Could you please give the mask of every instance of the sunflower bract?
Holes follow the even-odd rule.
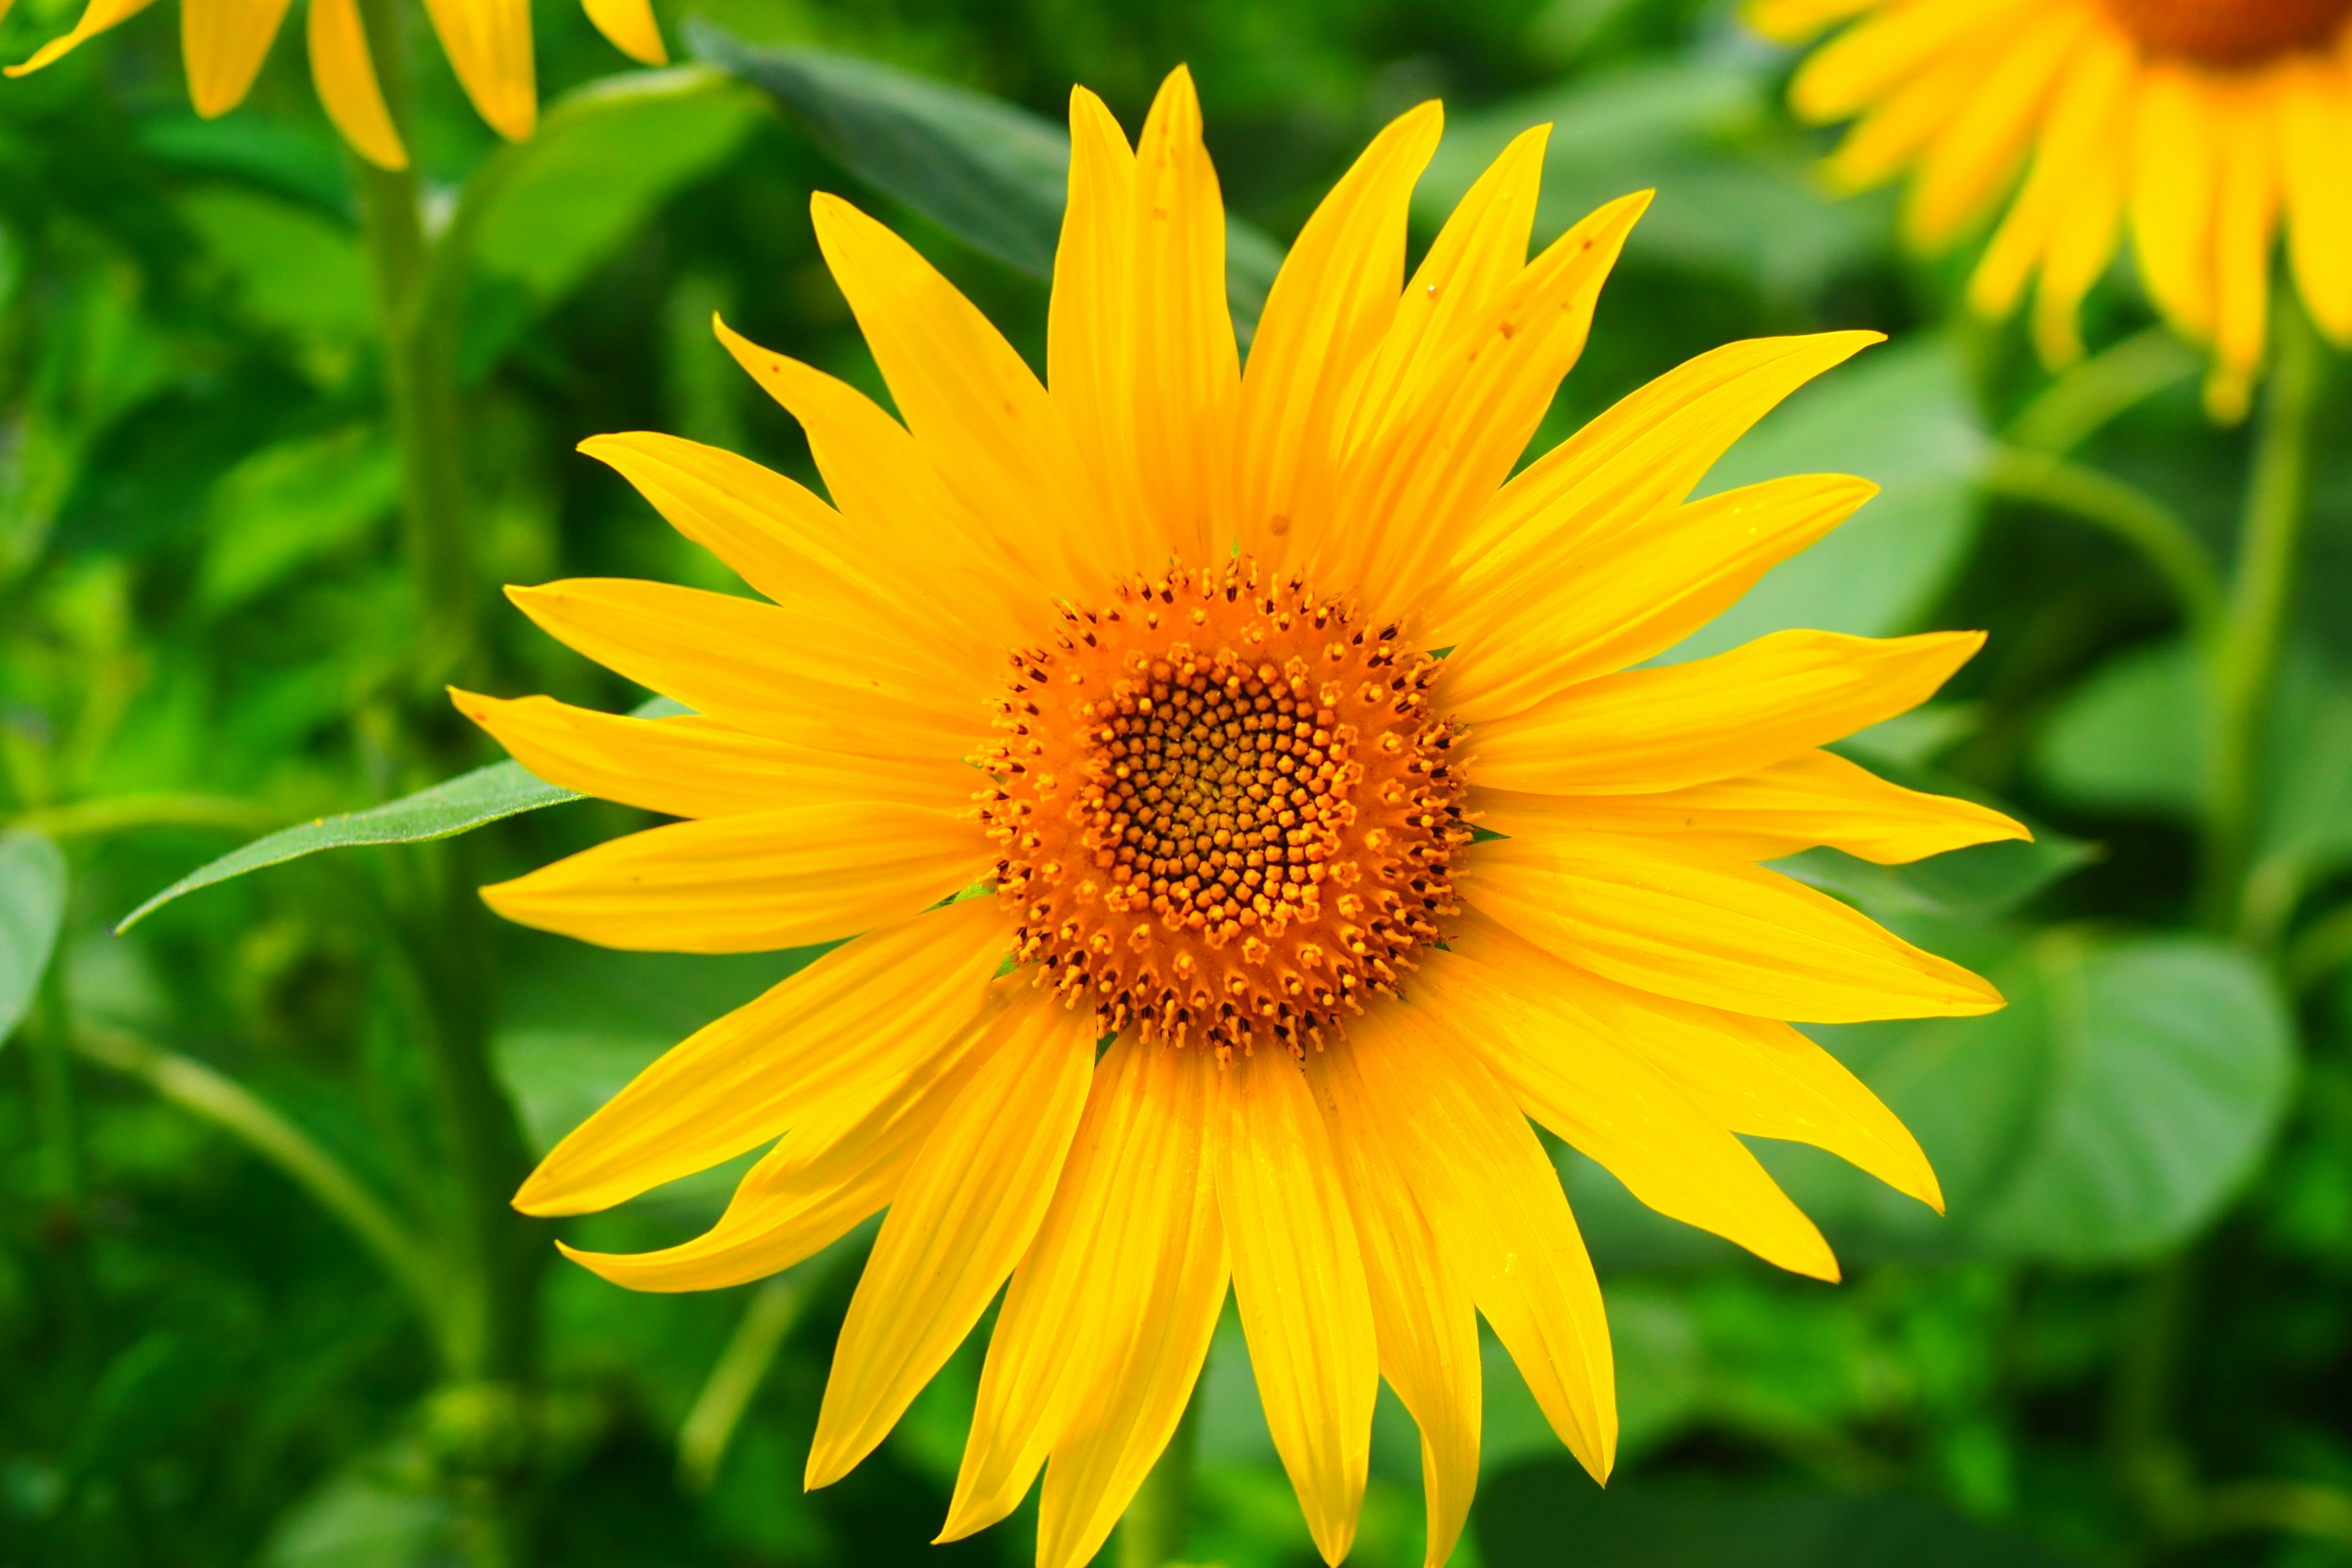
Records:
[[[650,721],[458,693],[460,707],[549,780],[682,818],[485,891],[509,917],[609,945],[719,952],[841,940],[826,956],[677,1047],[555,1148],[516,1200],[536,1215],[593,1211],[767,1143],[714,1229],[676,1248],[576,1259],[636,1289],[702,1289],[773,1274],[888,1209],[840,1339],[807,1472],[821,1486],[864,1459],[1003,1290],[945,1540],[1003,1519],[1042,1477],[1041,1568],[1073,1568],[1098,1549],[1178,1424],[1232,1289],[1270,1427],[1319,1550],[1336,1563],[1353,1540],[1378,1381],[1391,1382],[1423,1429],[1432,1564],[1449,1557],[1475,1486],[1483,1313],[1567,1447],[1599,1478],[1613,1462],[1616,1400],[1601,1294],[1537,1123],[1613,1169],[1643,1201],[1790,1268],[1834,1279],[1829,1247],[1738,1140],[1743,1133],[1814,1142],[1933,1205],[1936,1178],[1902,1124],[1788,1020],[1966,1016],[2000,1005],[1985,983],[1756,863],[1822,843],[1889,862],[2026,833],[1982,806],[1895,788],[1821,746],[1923,700],[1976,648],[1972,634],[1877,640],[1790,631],[1714,658],[1640,669],[1868,499],[1861,481],[1814,476],[1690,501],[1712,460],[1790,391],[1871,341],[1853,333],[1734,345],[1664,376],[1513,478],[1645,197],[1615,202],[1528,257],[1542,133],[1514,142],[1404,279],[1406,203],[1441,128],[1433,103],[1385,130],[1305,226],[1242,366],[1223,295],[1223,214],[1190,78],[1175,73],[1135,145],[1081,89],[1045,381],[906,242],[835,197],[816,199],[816,232],[906,423],[835,380],[719,330],[736,357],[803,423],[832,501],[730,454],[643,433],[585,444],[771,602],[612,581],[515,591],[554,637],[695,710]]]

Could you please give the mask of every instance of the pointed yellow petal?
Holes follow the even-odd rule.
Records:
[[[1880,9],[1809,55],[1790,80],[1789,104],[1798,116],[1819,123],[1846,119],[1868,109],[1969,35],[2009,26],[2031,0],[1964,0],[1958,4],[1879,5],[1879,0],[1867,0]]]
[[[1153,1041],[1157,1139],[1165,1150],[1157,1173],[1171,1189],[1147,1205],[1129,1195],[1118,1206],[1158,1227],[1145,1234],[1120,1236],[1081,1279],[1076,1311],[1101,1321],[1100,1332],[1114,1353],[1101,1379],[1074,1401],[1067,1427],[1056,1439],[1042,1490],[1038,1531],[1038,1568],[1081,1568],[1097,1553],[1174,1432],[1202,1369],[1231,1278],[1228,1254],[1204,1144],[1215,1092],[1213,1058],[1205,1051],[1175,1049]]]
[[[1467,1282],[1471,1294],[1517,1366],[1554,1431],[1596,1479],[1605,1479],[1613,1464],[1617,1426],[1609,1332],[1597,1280],[1551,1163],[1507,1092],[1427,1012],[1408,1003],[1385,1005],[1351,1023],[1347,1048],[1320,1056],[1333,1116],[1347,1128],[1342,1142],[1379,1141],[1393,1150],[1448,1267]]]
[[[1425,613],[1436,646],[1453,646],[1485,631],[1496,621],[1524,613],[1529,602],[1580,574],[1591,552],[1679,504],[1726,450],[1790,393],[1884,336],[1860,331],[1737,342],[1698,356],[1637,390],[1528,467],[1497,492],[1460,547]]]
[[[593,26],[617,48],[639,63],[650,66],[667,65],[668,58],[648,0],[583,0],[583,9]]]
[[[457,77],[479,114],[499,134],[512,142],[529,138],[536,120],[535,79],[528,0],[425,0],[425,8]]]
[[[974,899],[867,933],[817,959],[750,1004],[718,1019],[662,1056],[552,1149],[513,1199],[522,1213],[548,1215],[594,1212],[724,1161],[776,1136],[800,1118],[866,1086],[903,1078],[978,1015],[1012,934],[990,900]]]
[[[1929,67],[1893,91],[1857,122],[1822,166],[1822,175],[1833,189],[1849,192],[1869,188],[1890,179],[1908,165],[1966,109],[1979,86],[1999,64],[2006,34],[1998,30],[1989,35],[1973,32],[1947,47]]]
[[[2126,197],[2130,125],[2137,120],[2137,79],[2116,107],[2116,130],[2095,142],[2078,171],[2067,202],[2053,226],[2036,292],[2032,326],[2036,351],[2047,367],[2064,368],[2084,357],[2078,318],[2082,302],[2108,269],[2118,244]]]
[[[1563,1016],[1575,1016],[1585,1038],[1643,1056],[1701,1110],[1735,1133],[1801,1142],[1828,1151],[1940,1212],[1944,1205],[1937,1181],[1923,1152],[1903,1123],[1836,1058],[1783,1022],[1690,1005],[1616,984],[1595,973],[1534,954],[1530,945],[1488,918],[1473,915],[1454,944],[1455,951],[1506,971],[1532,958],[1545,990]]]
[[[1181,65],[1164,79],[1136,145],[1133,212],[1131,416],[1140,493],[1159,537],[1171,542],[1181,558],[1198,564],[1223,558],[1233,537],[1229,473],[1239,374],[1235,336],[1225,292],[1225,216],[1218,183],[1202,138],[1201,110],[1190,72]]]
[[[1340,483],[1338,515],[1347,522],[1316,541],[1308,563],[1322,580],[1355,584],[1364,602],[1410,610],[1433,591],[1436,573],[1427,568],[1447,561],[1516,464],[1583,345],[1599,293],[1651,194],[1642,192],[1605,205],[1560,237],[1488,306],[1472,314],[1424,363],[1408,395],[1411,410],[1349,455]]]
[[[1638,794],[1662,791],[1748,773],[1906,710],[1930,697],[1984,642],[1980,633],[1937,633],[1882,640],[1802,630],[1775,633],[1715,658],[1604,676],[1575,685],[1523,713],[1485,722],[1471,715],[1479,783],[1488,787],[1544,794]]]
[[[1490,965],[1461,951],[1431,954],[1415,978],[1417,995],[1443,1013],[1529,1116],[1614,1174],[1637,1199],[1661,1214],[1720,1236],[1784,1268],[1832,1281],[1840,1277],[1836,1261],[1820,1233],[1730,1131],[1706,1114],[1643,1057],[1614,1038],[1578,1001],[1572,982],[1554,983],[1554,973],[1568,967],[1518,943],[1515,952],[1492,940],[1482,946],[1499,961]]]
[[[1220,1074],[1220,1108],[1211,1143],[1218,1203],[1230,1248],[1235,1295],[1268,1427],[1326,1563],[1339,1563],[1352,1544],[1368,1471],[1371,1417],[1380,1373],[1371,1309],[1350,1210],[1313,1094],[1288,1053],[1270,1048],[1234,1061]]]
[[[2214,344],[2218,363],[2207,390],[2207,405],[2215,417],[2231,423],[2244,417],[2263,359],[2270,310],[2269,286],[2278,211],[2281,155],[2275,114],[2269,101],[2244,94],[2221,107],[2216,118],[2221,134],[2221,185],[2214,214],[2215,301]]]
[[[210,119],[225,114],[243,100],[262,64],[286,11],[288,0],[182,0],[183,54],[193,104],[199,116]]]
[[[935,615],[969,623],[1007,645],[1051,626],[1050,595],[1041,591],[1034,542],[1000,541],[950,492],[911,436],[867,396],[829,374],[753,344],[715,320],[716,335],[746,371],[803,426],[814,460],[836,507],[852,526],[852,536],[894,562],[894,575]]]
[[[2127,103],[2137,68],[2129,42],[2106,29],[2094,29],[2074,46],[2042,129],[2032,173],[1970,279],[1969,298],[1972,308],[1988,318],[2003,318],[2013,310],[2033,271],[2053,244],[2071,210],[2102,164],[2113,165],[2114,151],[2128,136]]]
[[[1202,1140],[1214,1069],[1200,1054],[1138,1041],[1131,1032],[1113,1042],[1096,1069],[1085,1115],[1045,1220],[1009,1288],[986,1359],[970,1438],[941,1541],[959,1539],[1000,1520],[1016,1507],[1054,1447],[1079,1417],[1092,1418],[1156,1310],[1192,1276],[1201,1254],[1214,1254],[1215,1296],[1209,1308],[1212,1325],[1224,1286],[1223,1247]]]
[[[2129,184],[2130,218],[2140,274],[2157,304],[2179,330],[2194,339],[2209,340],[2213,330],[2215,282],[2210,238],[2219,198],[2221,154],[2212,114],[2202,86],[2183,68],[2159,62],[2147,68],[2139,98]]]
[[[1644,837],[1675,852],[1750,861],[1774,859],[1823,844],[1881,864],[1902,864],[1970,845],[2032,837],[2022,824],[1974,802],[1904,789],[1832,752],[1808,750],[1748,774],[1651,795],[1549,795],[1474,789],[1470,803],[1482,826],[1508,837],[1539,838],[1554,833],[1602,833]]]
[[[1987,209],[2015,174],[2049,100],[2076,47],[2101,22],[2087,6],[2045,7],[2006,33],[2002,50],[1961,111],[1941,130],[1924,156],[1906,209],[1906,230],[1914,243],[1923,247],[1940,247]]]
[[[408,158],[382,93],[355,0],[309,0],[306,36],[314,85],[324,109],[344,140],[365,159],[382,168],[398,170],[408,167]]]
[[[2331,68],[2313,65],[2291,71],[2281,108],[2281,132],[2291,256],[2301,293],[2315,322],[2337,342],[2352,342],[2352,201],[2344,200],[2342,186],[2346,159],[2352,154],[2352,74],[2339,62]]]
[[[1094,599],[1115,572],[1133,565],[1111,560],[1090,520],[1096,510],[1086,471],[1061,412],[1021,357],[973,305],[905,241],[839,197],[819,193],[811,203],[816,234],[828,266],[849,303],[901,414],[940,479],[986,527],[999,546],[1023,552],[1051,574],[1039,586],[1045,594]]]
[[[883,803],[831,803],[663,826],[604,843],[523,877],[482,889],[483,900],[506,919],[604,946],[628,950],[715,953],[775,951],[835,940],[917,914],[969,884],[993,862],[993,846],[959,812]]]
[[[1165,560],[1173,544],[1147,512],[1136,452],[1135,399],[1150,394],[1138,384],[1135,352],[1139,331],[1133,278],[1138,229],[1135,215],[1135,154],[1117,121],[1095,93],[1074,86],[1070,102],[1071,158],[1067,198],[1054,268],[1048,322],[1048,385],[1105,506],[1104,523],[1139,570]]]
[[[1482,844],[1461,875],[1472,905],[1555,957],[1629,985],[1701,1005],[1771,1018],[1822,1022],[1976,1015],[2002,1006],[1999,993],[1969,972],[1907,943],[1843,903],[1773,872],[1756,868],[1675,858],[1638,840],[1560,834],[1542,840],[1507,839]]]
[[[833,605],[833,623],[747,599],[664,584],[622,579],[573,579],[532,588],[509,588],[509,596],[545,631],[592,659],[695,710],[772,738],[860,755],[950,758],[966,753],[985,726],[985,678],[977,670],[949,677],[913,647],[856,616],[854,605]]]
[[[1380,1369],[1420,1427],[1427,1524],[1424,1568],[1443,1568],[1461,1534],[1475,1491],[1478,1470],[1482,1412],[1481,1356],[1475,1314],[1465,1281],[1440,1256],[1437,1242],[1399,1163],[1400,1152],[1361,1122],[1339,1113],[1320,1052],[1307,1062],[1307,1074],[1323,1109],[1350,1211],[1370,1297]]]
[[[1465,718],[1524,710],[1579,681],[1638,663],[1675,645],[1728,608],[1771,567],[1818,541],[1878,492],[1870,481],[1833,474],[1773,479],[1665,511],[1590,543],[1572,574],[1528,583],[1522,592],[1488,600],[1494,621],[1455,647],[1445,670],[1452,708]]]
[[[52,40],[22,63],[6,68],[5,75],[11,78],[21,77],[54,62],[88,39],[108,30],[142,11],[152,0],[90,0],[72,31]]]
[[[1285,259],[1266,301],[1243,375],[1238,416],[1235,510],[1242,548],[1268,565],[1280,563],[1302,516],[1320,517],[1333,500],[1329,456],[1341,395],[1391,321],[1403,271],[1405,228],[1412,189],[1436,146],[1444,117],[1433,101],[1407,112],[1385,127],[1318,206]]]
[[[992,1004],[974,1021],[905,1070],[886,1079],[867,1078],[813,1109],[743,1179],[725,1213],[709,1232],[678,1246],[642,1254],[595,1254],[559,1246],[568,1257],[614,1283],[634,1289],[669,1292],[721,1289],[772,1275],[821,1251],[895,1197],[926,1142],[974,1075],[982,1054],[975,1050],[1000,1009]]]
[[[971,1077],[944,1110],[898,1187],[840,1332],[806,1469],[807,1487],[829,1486],[871,1452],[970,1331],[1031,1243],[1055,1191],[1096,1063],[1092,1016],[1071,1013],[1048,995],[1032,992],[998,1021]]]
[[[488,731],[535,776],[562,787],[677,817],[715,817],[828,801],[874,801],[951,808],[971,796],[971,770],[950,759],[870,759],[794,747],[693,715],[646,721],[574,708],[541,695],[507,701],[451,689],[456,707]]]

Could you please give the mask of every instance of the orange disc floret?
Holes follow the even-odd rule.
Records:
[[[979,816],[1001,847],[998,896],[1019,927],[1016,954],[1074,1005],[1091,1005],[1108,1031],[1130,1025],[1180,1044],[1203,1040],[1223,1058],[1271,1040],[1301,1057],[1358,1006],[1363,990],[1393,994],[1414,951],[1440,940],[1440,921],[1456,912],[1448,866],[1469,838],[1454,723],[1432,714],[1428,692],[1438,661],[1401,646],[1399,626],[1368,626],[1345,599],[1318,597],[1297,574],[1268,585],[1251,561],[1121,583],[1100,611],[1067,610],[1055,647],[1018,652],[996,724],[1010,735],[976,760],[997,782],[980,795]]]
[[[2257,64],[2294,50],[2321,47],[2330,40],[2352,13],[2352,0],[2105,0],[2117,25],[2153,56],[2179,58],[2222,68]]]

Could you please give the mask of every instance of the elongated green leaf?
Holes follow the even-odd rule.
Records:
[[[803,47],[752,47],[706,23],[694,22],[687,34],[698,56],[760,88],[789,111],[850,173],[1009,267],[1040,279],[1051,277],[1066,198],[1070,142],[1063,127],[1016,105],[874,62]],[[1246,344],[1284,252],[1269,237],[1242,220],[1228,219],[1227,292],[1238,331]]]
[[[120,934],[161,907],[195,890],[253,871],[327,849],[425,841],[457,836],[503,818],[583,797],[580,794],[546,784],[510,761],[490,764],[389,803],[286,828],[253,842],[195,870],[147,900],[124,918],[114,930]],[[673,701],[657,698],[633,710],[636,718],[662,717],[685,710]]]
[[[67,871],[64,857],[47,837],[20,829],[0,836],[0,1043],[5,1043],[26,1014],[54,951],[66,908]]]

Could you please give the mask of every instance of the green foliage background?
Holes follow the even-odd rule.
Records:
[[[1699,0],[1213,0],[1126,6],[1059,0],[709,0],[657,7],[671,42],[741,72],[622,73],[574,8],[535,6],[545,121],[534,142],[503,151],[472,115],[413,13],[414,134],[446,261],[478,646],[435,672],[620,710],[645,696],[555,647],[495,598],[497,583],[617,574],[740,588],[572,444],[595,432],[655,427],[734,447],[815,483],[800,436],[711,341],[709,317],[883,393],[810,235],[809,192],[838,189],[899,225],[1041,363],[1063,100],[1084,80],[1133,127],[1169,67],[1192,64],[1230,205],[1239,303],[1360,143],[1393,112],[1443,95],[1449,136],[1420,194],[1418,240],[1517,129],[1555,121],[1540,237],[1626,189],[1659,187],[1538,448],[1679,360],[1737,336],[1869,325],[1895,339],[1773,415],[1708,485],[1825,468],[1878,479],[1885,494],[1682,653],[1798,624],[1869,634],[1982,626],[1992,642],[1935,706],[1852,742],[1882,772],[2009,803],[2042,834],[1893,873],[1818,851],[1788,868],[1998,980],[2013,1005],[1990,1019],[1822,1031],[1920,1134],[1951,1199],[1940,1220],[1801,1149],[1762,1151],[1848,1260],[1843,1287],[1791,1279],[1643,1212],[1603,1173],[1562,1151],[1561,1168],[1603,1274],[1618,1351],[1625,1461],[1606,1495],[1574,1472],[1490,1344],[1484,1496],[1458,1562],[1728,1568],[2158,1560],[2315,1565],[2352,1552],[2352,382],[2324,362],[2309,514],[2238,909],[2199,912],[2200,821],[2211,799],[2195,595],[2119,540],[2114,494],[2153,500],[2214,563],[2231,561],[2255,435],[2202,420],[2193,357],[2156,330],[2125,264],[2093,300],[2094,365],[2053,387],[2013,331],[1968,322],[1954,305],[1967,264],[1898,255],[1888,199],[1824,200],[1809,170],[1822,143],[1777,110],[1789,62]],[[472,1559],[579,1565],[1025,1562],[1028,1523],[933,1549],[978,1374],[977,1339],[850,1480],[804,1496],[798,1476],[863,1236],[766,1286],[682,1298],[633,1296],[550,1259],[553,1235],[601,1248],[661,1245],[714,1217],[731,1170],[460,1258],[479,1173],[425,1039],[479,1043],[523,1142],[542,1149],[669,1043],[805,961],[612,955],[480,919],[466,889],[642,824],[618,806],[561,803],[511,769],[377,816],[300,830],[497,761],[420,674],[416,647],[436,613],[404,563],[395,452],[352,174],[284,39],[247,107],[217,122],[190,115],[167,7],[0,91],[0,1564],[399,1568]],[[1229,1321],[1207,1373],[1190,1555],[1244,1566],[1313,1561]],[[1384,1396],[1359,1563],[1420,1561],[1419,1468],[1409,1420]],[[458,1376],[451,1319],[470,1268],[523,1301],[525,1349]],[[110,928],[192,868],[286,827],[272,866]],[[70,24],[71,0],[22,0],[0,29],[9,59]],[[512,1525],[495,1552],[471,1522],[488,1495]]]

